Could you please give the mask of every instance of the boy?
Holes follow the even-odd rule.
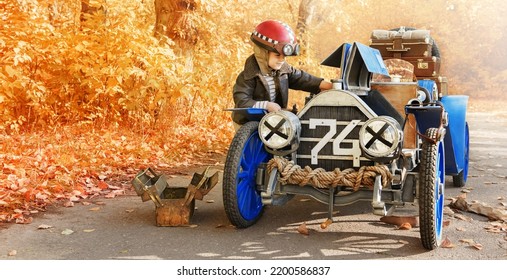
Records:
[[[246,60],[244,69],[238,76],[233,91],[233,96],[236,108],[261,108],[265,109],[269,112],[277,111],[287,107],[289,89],[301,90],[314,93],[332,88],[332,83],[328,82],[321,78],[316,77],[293,67],[285,61],[285,56],[295,56],[299,54],[299,46],[296,41],[295,35],[291,28],[286,24],[282,22],[274,20],[270,20],[259,23],[250,37],[254,44],[254,53]],[[232,117],[235,123],[241,125],[247,122],[241,115],[233,112]]]

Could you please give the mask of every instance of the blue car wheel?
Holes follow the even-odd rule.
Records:
[[[465,124],[464,146],[464,161],[463,168],[459,173],[458,175],[453,176],[453,186],[458,187],[464,187],[466,183],[468,175],[469,161],[469,130],[468,123]]]
[[[439,247],[442,241],[443,217],[444,200],[445,178],[445,173],[444,146],[443,141],[437,141],[435,144],[425,140],[422,145],[421,166],[419,173],[420,178],[419,195],[420,232],[422,245],[427,249],[431,250]],[[435,139],[438,132],[438,128],[429,128],[426,132],[426,136],[431,139]]]
[[[228,218],[233,225],[239,228],[245,228],[251,226],[261,217],[263,210],[263,206],[260,195],[256,188],[256,174],[259,164],[268,162],[273,156],[265,151],[263,144],[258,135],[258,122],[248,122],[239,129],[233,139],[228,152],[224,168],[223,193],[223,197],[224,207]]]

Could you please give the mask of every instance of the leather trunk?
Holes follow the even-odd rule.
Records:
[[[390,39],[372,39],[371,42],[370,47],[374,48],[379,50],[381,54],[384,59],[391,58],[420,57],[432,57],[432,50],[433,40],[429,38],[413,39],[405,39],[397,37]]]
[[[414,67],[414,72],[415,76],[419,78],[424,77],[438,77],[440,73],[441,58],[437,57],[405,57],[403,59],[411,63]]]

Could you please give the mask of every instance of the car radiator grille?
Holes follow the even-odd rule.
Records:
[[[301,129],[300,145],[296,153],[296,163],[303,167],[308,166],[313,169],[318,168],[323,168],[328,171],[334,170],[336,168],[343,169],[368,165],[373,165],[373,162],[369,160],[358,154],[359,136],[359,131],[362,125],[368,118],[359,108],[352,106],[342,106],[338,107],[332,106],[315,106],[308,109],[300,118],[302,126]],[[310,128],[310,119],[336,120],[336,133],[327,143],[321,142],[325,145],[319,151],[317,155],[317,164],[312,164],[311,159],[311,152],[322,139],[329,133],[331,129],[329,125],[318,125],[314,128]],[[356,125],[338,146],[345,151],[345,155],[335,155],[333,152],[333,142],[342,131],[350,124],[353,119],[361,121]],[[352,151],[354,141],[356,147],[355,152]],[[358,156],[354,165],[354,153]]]

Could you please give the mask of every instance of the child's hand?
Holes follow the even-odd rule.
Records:
[[[323,80],[320,84],[319,89],[320,87],[321,92],[323,90],[328,90],[332,89],[333,84],[330,82]]]
[[[272,102],[268,102],[266,108],[268,111],[269,112],[273,112],[280,111],[281,109],[280,105],[276,103]]]

